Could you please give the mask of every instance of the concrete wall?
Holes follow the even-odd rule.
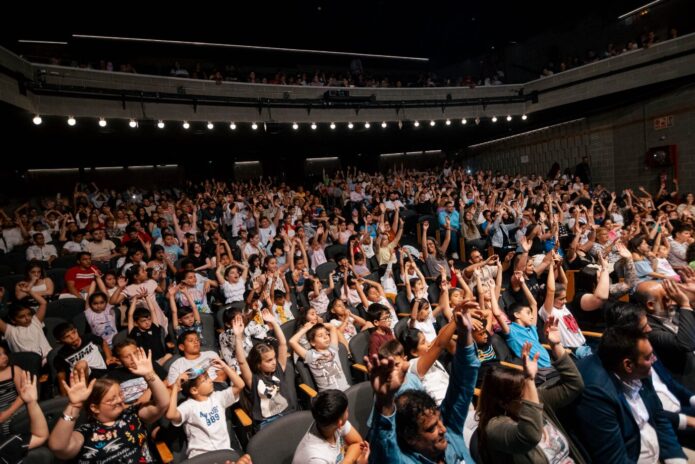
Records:
[[[641,185],[653,192],[658,189],[657,178],[660,169],[646,167],[645,155],[649,148],[666,145],[678,145],[678,175],[682,191],[695,191],[695,86],[691,85],[644,101],[594,116],[575,120],[538,130],[470,147],[466,154],[464,163],[475,169],[490,169],[508,172],[547,174],[553,162],[557,161],[563,170],[568,167],[573,168],[585,154],[590,157],[594,182],[603,184],[612,189],[636,188]],[[673,115],[673,126],[655,131],[654,118]],[[674,167],[664,168],[671,178],[674,174]]]

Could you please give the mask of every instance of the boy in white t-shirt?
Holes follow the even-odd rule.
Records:
[[[564,273],[560,264],[558,267],[562,277],[563,283],[556,285],[554,267],[552,264],[548,269],[548,275],[546,287],[546,298],[544,303],[539,312],[540,317],[546,322],[551,315],[558,321],[558,326],[561,336],[561,342],[564,347],[572,349],[577,357],[585,357],[591,355],[591,348],[586,344],[586,340],[580,329],[576,320],[573,315],[566,306],[566,291]],[[607,272],[603,270],[600,272]]]
[[[174,384],[182,373],[190,369],[198,369],[202,367],[206,369],[208,376],[215,382],[225,382],[227,378],[226,373],[215,367],[213,363],[214,359],[219,359],[219,355],[213,351],[205,351],[201,352],[201,344],[200,337],[196,331],[190,331],[182,333],[178,338],[177,344],[182,357],[173,362],[169,368],[166,384],[170,386]]]
[[[298,445],[291,464],[332,464],[346,462],[361,464],[367,464],[369,455],[369,444],[363,440],[360,434],[348,421],[348,399],[341,390],[330,389],[319,393],[312,403],[312,415],[314,419],[314,423],[304,436]]]
[[[8,313],[10,324],[0,319],[0,333],[4,335],[12,352],[33,352],[40,355],[44,364],[48,354],[52,349],[45,336],[43,329],[43,322],[45,318],[47,303],[43,297],[31,289],[27,283],[19,283],[19,289],[31,295],[12,304]],[[35,314],[31,307],[32,299],[40,304]]]
[[[185,433],[187,438],[187,455],[188,459],[207,452],[232,449],[226,422],[225,410],[239,400],[239,394],[244,387],[244,383],[237,373],[221,360],[217,358],[211,362],[214,367],[227,373],[233,385],[221,391],[215,391],[214,384],[205,370],[190,369],[180,375],[173,385],[170,401],[166,416],[174,426],[184,426]],[[177,406],[177,397],[180,390],[188,399]]]
[[[234,263],[225,270],[223,266],[220,264],[216,270],[216,277],[225,298],[225,304],[230,304],[234,302],[240,302],[244,300],[245,285],[248,274],[248,267],[240,263]],[[240,274],[240,268],[242,271]]]

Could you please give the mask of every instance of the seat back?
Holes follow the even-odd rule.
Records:
[[[400,341],[407,330],[408,329],[408,325],[410,318],[401,318],[397,323],[394,328],[394,337]]]
[[[213,314],[200,314],[202,328],[203,342],[203,346],[211,348],[216,348],[218,344],[218,341],[215,330],[215,322]]]
[[[298,411],[281,418],[266,426],[253,436],[247,447],[247,451],[251,456],[254,464],[292,464],[294,453],[303,437],[310,428],[313,422],[311,411]]]
[[[53,332],[54,328],[58,325],[62,323],[66,322],[66,320],[62,318],[56,317],[46,317],[44,320],[44,331],[47,339],[52,348],[54,348],[59,345],[59,341],[54,337]]]
[[[286,341],[290,341],[288,340],[294,335],[297,321],[298,320],[294,319],[288,321],[281,325],[281,329],[285,337]]]
[[[41,355],[33,352],[17,352],[10,354],[10,365],[17,366],[23,370],[27,371],[34,375],[39,375],[39,371],[41,370],[41,364],[42,362]]]
[[[240,454],[236,451],[232,450],[217,450],[195,456],[195,457],[181,461],[181,464],[223,464],[228,461],[235,462],[240,458]]]
[[[331,272],[336,269],[337,266],[335,262],[329,262],[331,261],[319,265],[316,269],[316,276],[323,282],[327,281],[327,279],[330,273]]]
[[[334,244],[329,246],[325,248],[324,253],[328,261],[335,261],[335,258],[339,255],[347,255],[347,250],[346,246],[338,244]]]
[[[54,426],[63,413],[68,403],[68,397],[59,396],[51,399],[39,402],[39,406],[45,417],[50,431]],[[30,430],[30,420],[25,406],[22,407],[12,418],[9,425],[11,433],[28,433]],[[86,414],[83,410],[77,423],[82,423],[86,418]]]
[[[370,381],[365,381],[351,386],[345,393],[348,399],[348,407],[349,415],[348,419],[353,426],[355,426],[362,437],[366,437],[368,429],[367,425],[374,403],[374,394]]]
[[[113,346],[115,346],[123,341],[128,337],[128,333],[127,329],[124,329],[120,331],[113,337],[112,342]]]
[[[351,352],[356,363],[365,364],[364,357],[368,356],[370,335],[369,331],[364,330],[352,337],[349,342],[350,352]]]
[[[60,268],[54,267],[46,272],[47,277],[51,278],[54,284],[54,294],[58,294],[62,293],[63,289],[65,288],[64,277],[67,270],[66,268]]]

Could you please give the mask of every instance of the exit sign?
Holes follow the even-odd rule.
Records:
[[[667,116],[659,117],[654,119],[654,130],[661,130],[673,126],[673,118],[672,114]]]

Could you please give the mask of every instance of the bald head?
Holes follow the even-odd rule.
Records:
[[[668,303],[668,299],[662,284],[657,281],[646,281],[637,285],[635,295],[637,299],[647,310],[651,314],[663,315],[667,311]]]

